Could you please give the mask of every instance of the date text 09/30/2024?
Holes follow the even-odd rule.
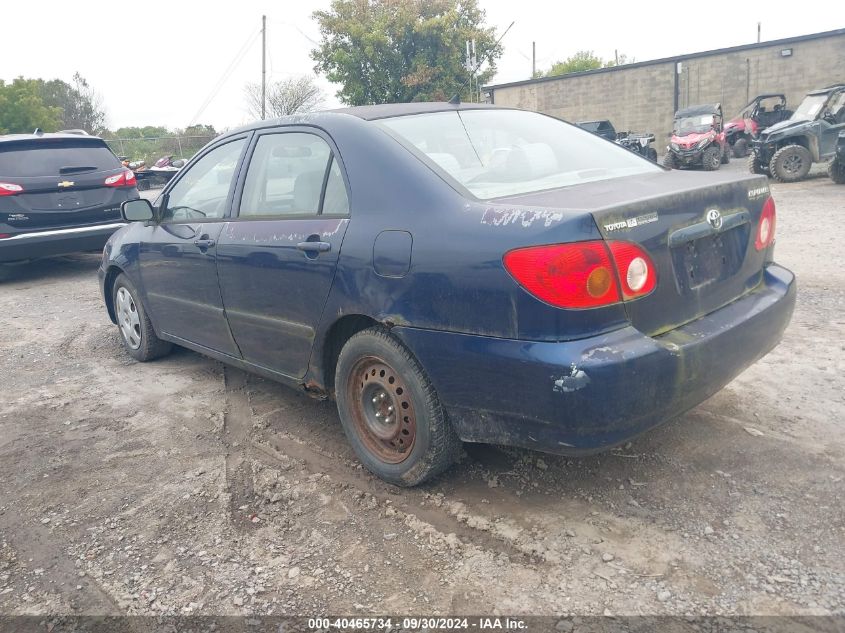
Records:
[[[390,631],[401,626],[401,630],[419,630],[436,631],[459,630],[526,630],[527,626],[526,622],[520,618],[498,617],[478,617],[474,618],[456,617],[427,617],[379,618],[354,617],[350,618],[308,618],[308,628],[318,631],[339,630],[383,630]]]

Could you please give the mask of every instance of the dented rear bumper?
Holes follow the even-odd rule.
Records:
[[[796,298],[796,280],[790,271],[774,264],[767,266],[760,287],[733,302],[697,320],[656,337],[648,337],[631,326],[596,337],[567,342],[531,342],[399,327],[393,330],[415,354],[430,377],[460,437],[466,441],[519,446],[552,453],[573,454],[599,451],[617,445],[694,407],[724,387],[733,378],[776,346],[791,318]]]

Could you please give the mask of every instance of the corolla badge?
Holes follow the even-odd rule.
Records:
[[[720,229],[722,225],[723,220],[720,212],[716,209],[712,209],[707,212],[706,217],[707,222],[715,229]]]

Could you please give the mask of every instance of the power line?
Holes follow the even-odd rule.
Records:
[[[194,125],[214,98],[215,98],[225,83],[249,51],[251,47],[254,43],[261,30],[257,29],[251,33],[244,44],[232,60],[230,64],[222,74],[211,91],[194,116],[192,117],[190,125]]]

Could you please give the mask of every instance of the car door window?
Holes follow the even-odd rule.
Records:
[[[330,146],[320,137],[315,134],[296,132],[261,135],[258,141],[250,161],[240,205],[239,217],[271,217],[301,215],[315,215],[320,213],[323,189],[330,163],[336,166]],[[332,208],[344,208],[345,189],[340,171],[328,171],[329,190]],[[338,179],[342,194],[338,190]]]
[[[349,213],[349,205],[348,198],[343,178],[340,167],[337,161],[333,157],[327,181],[322,210],[322,213],[328,215],[345,215]]]
[[[213,149],[188,168],[169,192],[167,205],[162,214],[162,221],[192,221],[222,218],[225,213],[228,196],[237,164],[247,139],[238,139]]]

